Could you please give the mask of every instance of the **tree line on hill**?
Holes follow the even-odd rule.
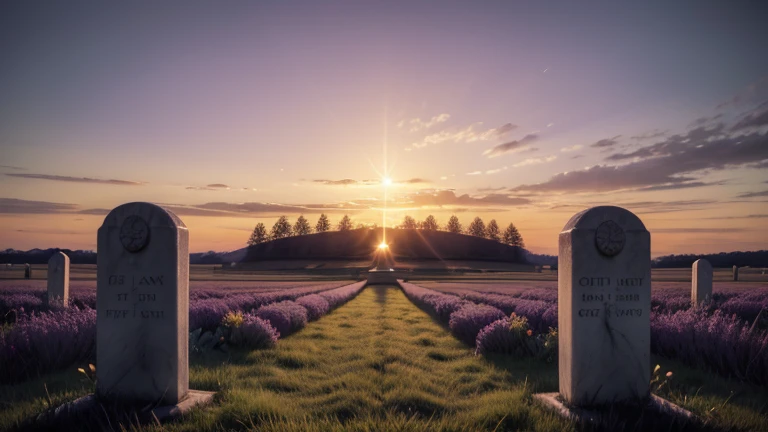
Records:
[[[731,267],[735,265],[739,267],[745,266],[762,268],[763,267],[768,267],[768,250],[745,252],[740,251],[732,252],[726,252],[714,254],[696,254],[670,255],[658,257],[652,260],[652,266],[656,268],[677,268],[690,267],[697,259],[706,259],[713,267],[718,268]]]
[[[445,231],[453,233],[470,235],[485,238],[513,246],[525,247],[523,237],[513,223],[509,224],[503,232],[494,218],[486,225],[480,217],[476,217],[465,230],[456,215],[452,215],[445,226],[440,226],[434,216],[430,215],[423,221],[417,221],[412,217],[406,215],[402,223],[394,228],[399,229],[416,229],[434,231]],[[270,230],[261,222],[256,225],[247,242],[248,247],[269,241],[294,236],[331,231],[332,225],[326,214],[321,214],[313,230],[308,220],[301,214],[293,225],[286,216],[280,216]],[[369,225],[359,224],[355,226],[348,215],[344,215],[335,228],[339,231],[345,231],[353,229],[372,228],[377,228],[377,224]]]

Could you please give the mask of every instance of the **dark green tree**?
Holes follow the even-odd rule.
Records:
[[[404,229],[414,229],[418,228],[418,225],[414,218],[410,216],[406,215],[402,223],[399,228]]]
[[[271,240],[278,239],[288,237],[292,235],[292,230],[291,225],[286,216],[280,216],[276,223],[273,226],[271,232]]]
[[[458,233],[458,234],[462,233],[463,229],[463,228],[458,218],[454,215],[452,215],[449,220],[446,226],[445,230],[452,233]]]
[[[425,230],[435,231],[438,230],[438,224],[434,216],[430,215],[427,216],[427,217],[421,225],[421,228]]]
[[[321,232],[325,232],[330,230],[330,223],[328,218],[325,214],[321,214],[316,225],[315,230],[315,231],[319,233]]]
[[[494,218],[488,224],[486,228],[486,237],[492,240],[496,241],[500,241],[500,230],[498,225]]]
[[[347,231],[352,229],[353,225],[351,220],[348,215],[344,215],[338,225],[338,230],[341,231]]]
[[[293,227],[293,235],[304,235],[312,233],[312,229],[306,218],[302,215],[300,215]]]
[[[482,237],[486,236],[485,224],[480,217],[476,217],[473,221],[469,226],[467,230],[468,234],[473,236]]]
[[[247,242],[247,246],[253,246],[264,242],[268,240],[267,231],[263,223],[258,223],[255,227],[252,233]]]
[[[509,225],[503,234],[502,238],[502,242],[506,244],[513,246],[525,247],[524,241],[521,235],[512,222]]]

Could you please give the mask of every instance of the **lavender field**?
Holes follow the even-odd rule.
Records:
[[[354,297],[363,287],[365,283],[341,280],[317,282],[190,282],[189,328],[192,332],[190,336],[190,349],[195,350],[222,348],[222,338],[228,342],[258,348],[274,345],[278,339],[303,328],[308,321],[315,320]],[[95,281],[74,281],[70,289],[70,308],[48,307],[45,281],[1,281],[0,286],[0,314],[3,318],[0,334],[0,383],[21,381],[30,376],[57,370],[79,362],[93,361],[96,337],[96,300]]]
[[[763,385],[768,384],[768,286],[760,283],[716,283],[711,301],[696,308],[690,306],[690,284],[675,282],[654,282],[651,301],[651,348],[654,353],[727,377]],[[546,343],[551,344],[557,328],[557,283],[539,281],[528,283],[449,283],[421,282],[417,284],[401,283],[402,288],[410,299],[449,325],[453,333],[462,340],[475,345],[478,352],[525,352],[531,355],[546,355]]]

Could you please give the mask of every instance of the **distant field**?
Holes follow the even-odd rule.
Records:
[[[190,265],[190,277],[192,281],[301,281],[333,280],[357,278],[370,267],[370,263],[362,261],[345,261],[341,260],[321,263],[314,261],[268,261],[230,268],[220,265]],[[546,268],[540,273],[533,272],[530,265],[504,263],[469,261],[452,261],[448,262],[430,261],[398,263],[398,268],[409,271],[408,280],[416,280],[489,281],[493,280],[508,281],[557,281],[557,272]],[[691,282],[691,269],[679,269],[652,269],[652,280],[659,282]],[[739,273],[739,283],[746,282],[768,283],[768,271],[764,269],[740,268]],[[70,280],[96,280],[96,265],[74,264],[70,270]],[[0,279],[24,279],[24,269],[22,265],[14,265],[12,269],[0,268]],[[732,282],[732,268],[715,268],[714,273],[714,282]],[[32,266],[32,280],[45,280],[47,276],[47,265],[41,264]]]

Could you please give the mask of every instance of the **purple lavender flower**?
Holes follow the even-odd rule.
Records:
[[[494,307],[480,304],[467,304],[451,314],[449,324],[452,332],[456,337],[470,345],[474,345],[478,334],[484,327],[497,320],[505,318],[505,314],[500,310]]]

